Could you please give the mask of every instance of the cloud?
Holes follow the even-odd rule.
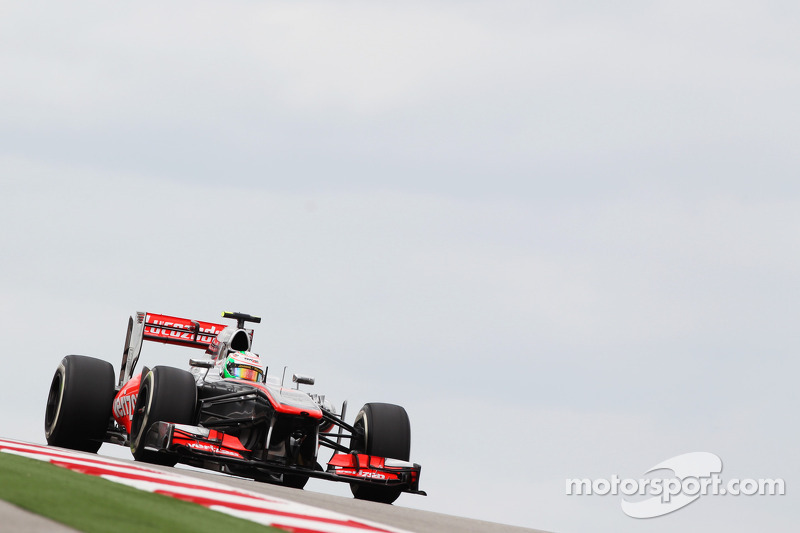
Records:
[[[599,9],[586,3],[557,5],[510,2],[488,8],[478,3],[407,4],[391,7],[354,3],[338,4],[178,3],[166,6],[79,4],[64,8],[12,8],[3,22],[7,43],[0,61],[10,81],[0,93],[8,113],[0,131],[8,153],[118,171],[129,169],[185,181],[225,179],[286,190],[335,189],[334,184],[441,194],[547,197],[639,190],[716,192],[723,175],[726,187],[747,194],[770,194],[764,187],[754,187],[752,177],[797,194],[789,173],[796,136],[796,106],[789,105],[798,85],[796,46],[788,22],[795,13],[781,3],[690,6],[674,3]]]
[[[798,199],[796,174],[797,9],[784,3],[494,3],[364,4],[216,2],[120,5],[86,2],[61,6],[31,2],[3,7],[0,65],[8,81],[0,86],[0,185],[4,207],[0,212],[0,312],[9,354],[23,354],[40,377],[12,380],[1,391],[1,424],[18,438],[41,439],[41,416],[51,370],[66,353],[93,354],[117,364],[127,315],[140,309],[213,320],[223,309],[262,315],[254,343],[276,373],[286,364],[318,378],[316,387],[336,402],[390,401],[408,406],[415,430],[414,448],[430,482],[429,508],[457,512],[466,500],[475,514],[548,529],[634,529],[603,501],[563,500],[561,484],[568,473],[630,472],[683,452],[701,448],[753,470],[745,475],[797,475],[785,462],[797,430],[783,422],[797,404],[794,391]],[[753,528],[723,500],[680,522],[687,531],[718,516],[729,530]],[[142,362],[184,365],[187,354],[153,345]],[[474,464],[488,457],[514,463],[476,478]],[[782,503],[758,502],[748,519],[763,518]]]

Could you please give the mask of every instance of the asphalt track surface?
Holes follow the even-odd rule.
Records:
[[[30,512],[17,507],[3,500],[0,500],[0,531],[4,531],[19,533],[75,533],[75,530],[72,529]]]
[[[252,480],[191,469],[162,467],[147,464],[147,467],[212,481],[233,487],[297,502],[417,533],[463,532],[468,533],[544,533],[537,530],[475,520],[403,507],[399,505],[386,505],[316,492],[309,490],[299,490],[257,482]],[[8,530],[22,533],[49,532],[67,533],[71,530],[9,504],[0,500],[0,523],[4,532],[7,525],[12,527]],[[132,460],[114,458],[117,461],[143,465]]]
[[[444,532],[483,533],[545,533],[540,530],[512,526],[482,521],[408,508],[397,505],[389,505],[357,500],[350,498],[320,493],[309,490],[298,490],[236,477],[201,471],[192,469],[161,467],[148,465],[148,467],[168,471],[176,470],[181,474],[225,484],[230,486],[330,510],[416,533],[440,533]],[[134,463],[134,461],[120,460],[124,462]]]

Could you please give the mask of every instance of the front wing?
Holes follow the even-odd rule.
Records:
[[[236,437],[211,429],[191,425],[156,422],[150,428],[145,438],[145,448],[155,451],[174,453],[180,456],[209,461],[220,464],[232,464],[251,468],[255,471],[266,471],[270,473],[299,473],[312,477],[342,482],[384,486],[398,488],[403,492],[426,495],[424,491],[419,491],[419,480],[421,469],[419,464],[382,457],[351,453],[334,453],[329,462],[326,471],[322,471],[300,466],[291,466],[271,461],[256,461],[248,459],[249,452]]]

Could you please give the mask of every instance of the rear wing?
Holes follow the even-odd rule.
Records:
[[[209,345],[226,326],[218,324],[187,319],[165,315],[149,313],[137,313],[137,319],[140,314],[145,314],[144,323],[143,338],[146,340],[188,347],[207,349]]]
[[[227,327],[226,325],[146,312],[137,312],[129,320],[119,379],[120,386],[131,378],[141,351],[142,345],[144,340],[207,350],[219,333]]]

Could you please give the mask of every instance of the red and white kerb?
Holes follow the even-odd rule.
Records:
[[[220,483],[199,479],[173,472],[165,472],[94,455],[58,448],[5,439],[0,439],[0,451],[44,461],[78,472],[96,476],[142,490],[169,496],[199,504],[216,511],[295,533],[408,533],[402,530],[335,512],[249,491],[233,488]]]

